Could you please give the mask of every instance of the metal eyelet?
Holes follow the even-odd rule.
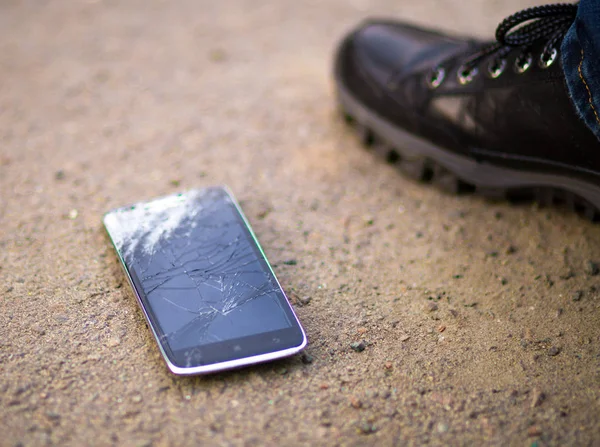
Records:
[[[462,85],[470,84],[473,80],[478,73],[478,67],[467,68],[466,66],[461,66],[457,72],[457,76],[458,82]]]
[[[556,59],[558,55],[558,52],[556,48],[552,48],[549,54],[545,51],[544,50],[540,56],[539,63],[539,64],[541,68],[545,69],[549,67],[553,64]]]
[[[515,61],[514,68],[516,73],[521,74],[525,73],[531,66],[533,62],[533,59],[530,53],[527,54],[523,54],[518,57]]]
[[[499,77],[505,70],[507,64],[506,59],[493,59],[488,66],[488,73],[491,78],[495,79]]]
[[[440,67],[437,67],[429,73],[426,80],[427,84],[430,89],[436,89],[441,85],[445,78],[446,72],[444,68]]]

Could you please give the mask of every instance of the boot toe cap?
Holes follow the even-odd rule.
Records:
[[[467,51],[474,43],[467,39],[450,37],[431,30],[424,29],[407,24],[377,20],[368,20],[348,35],[339,48],[336,68],[337,76],[343,78],[344,76],[368,78],[371,84],[383,86],[389,81],[392,76],[401,78],[405,74],[423,70],[428,70],[444,59],[460,52]]]

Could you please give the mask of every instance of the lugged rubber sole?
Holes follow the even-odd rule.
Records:
[[[441,148],[390,123],[376,114],[361,103],[349,93],[338,79],[337,84],[338,103],[345,120],[355,128],[362,143],[388,162],[397,165],[401,172],[416,180],[433,184],[443,190],[454,194],[467,193],[475,193],[491,199],[515,201],[536,201],[542,206],[562,205],[593,221],[600,221],[600,187],[593,184],[576,179],[558,175],[514,170],[477,161]]]

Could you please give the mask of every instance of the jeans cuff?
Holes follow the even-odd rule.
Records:
[[[599,68],[595,66],[598,62],[591,53],[592,48],[587,44],[586,36],[576,19],[564,38],[561,49],[562,57],[562,65],[570,97],[578,115],[600,141],[600,77],[596,74]]]

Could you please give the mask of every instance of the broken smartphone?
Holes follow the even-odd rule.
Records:
[[[307,343],[305,334],[251,229],[239,206],[226,188],[214,187],[169,196],[110,211],[104,216],[104,223],[168,367],[173,373],[183,375],[209,373],[289,356],[300,351]]]

